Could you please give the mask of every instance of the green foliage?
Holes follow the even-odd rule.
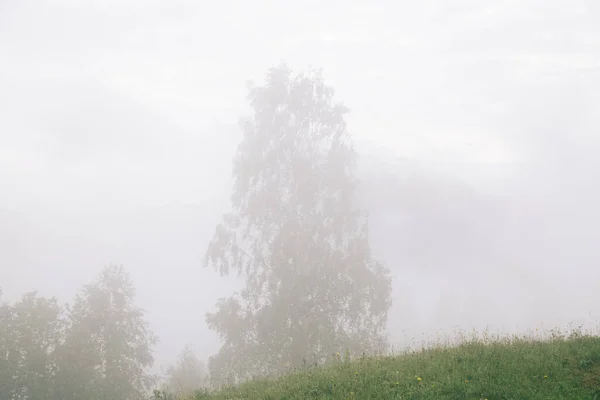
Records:
[[[152,347],[157,340],[149,330],[147,323],[143,318],[144,312],[133,304],[135,290],[127,274],[119,267],[108,267],[103,270],[98,280],[90,285],[86,285],[77,297],[69,313],[69,327],[61,353],[61,378],[69,379],[66,386],[78,398],[88,398],[93,392],[100,391],[108,398],[141,399],[155,382],[155,378],[144,371],[153,364]]]
[[[469,340],[458,346],[435,346],[429,349],[395,356],[380,357],[372,356],[359,358],[350,362],[339,360],[330,365],[298,372],[273,380],[256,380],[215,392],[198,394],[196,400],[250,399],[255,400],[357,399],[384,400],[396,399],[433,400],[473,399],[504,400],[520,399],[543,400],[600,399],[600,338],[586,335],[571,335],[544,341],[524,337],[489,340]]]
[[[366,214],[354,206],[356,155],[344,122],[345,106],[332,102],[333,90],[326,86],[319,72],[295,75],[283,65],[270,69],[264,86],[250,85],[248,97],[254,115],[241,121],[243,138],[234,161],[233,211],[224,216],[206,252],[206,262],[225,275],[234,269],[245,279],[242,292],[218,302],[216,312],[207,314],[207,322],[210,328],[218,332],[223,342],[222,348],[209,362],[211,379],[214,384],[234,383],[254,376],[275,375],[306,362],[321,362],[335,352],[347,349],[353,352],[372,351],[386,347],[385,331],[391,299],[391,279],[387,268],[371,258]]]
[[[177,400],[182,398],[166,390],[153,390],[153,394],[150,400]]]
[[[64,332],[65,321],[61,316],[62,309],[54,298],[50,299],[41,297],[34,293],[28,293],[23,296],[21,300],[12,305],[4,304],[0,306],[0,392],[4,398],[11,399],[23,398],[48,399],[55,399],[54,382],[57,371],[55,356],[56,350],[60,345]]]
[[[113,399],[134,400],[147,398],[147,391],[154,382],[154,378],[145,371],[153,362],[151,350],[155,340],[143,318],[143,311],[133,306],[134,290],[129,278],[122,268],[111,267],[103,270],[98,281],[84,287],[77,297],[72,308],[59,306],[57,300],[40,297],[33,293],[26,294],[18,303],[0,305],[0,398],[9,400],[58,399],[72,400]]]

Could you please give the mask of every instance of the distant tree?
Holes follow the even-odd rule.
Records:
[[[43,400],[56,398],[55,378],[57,371],[57,366],[55,360],[55,351],[62,341],[65,321],[61,316],[61,309],[55,298],[42,298],[35,293],[28,293],[23,296],[21,300],[14,304],[0,304],[0,394],[2,399],[12,400],[37,399]]]
[[[203,362],[198,359],[192,348],[188,345],[182,351],[175,365],[169,367],[167,371],[167,377],[166,388],[171,392],[179,392],[188,394],[207,386],[206,378],[207,378],[206,368]]]
[[[64,344],[60,349],[58,362],[60,366],[59,385],[62,390],[60,399],[113,399],[134,400],[146,398],[149,390],[155,381],[155,377],[147,372],[153,363],[152,350],[156,340],[144,318],[144,311],[134,305],[135,290],[129,277],[121,267],[108,267],[103,270],[98,280],[92,284],[86,285],[76,298],[73,307],[68,310],[70,320]]]
[[[366,213],[356,208],[353,201],[356,183],[356,155],[344,122],[345,106],[332,103],[333,90],[325,84],[319,72],[295,75],[283,64],[269,70],[264,86],[250,85],[248,97],[254,116],[241,120],[243,138],[234,161],[233,209],[217,227],[206,254],[206,263],[226,274],[235,269],[244,279],[244,289],[230,298],[218,300],[216,312],[207,314],[207,324],[219,334],[223,342],[221,349],[209,362],[211,378],[215,384],[232,383],[254,375],[273,374],[284,365],[300,366],[305,360],[318,362],[338,351],[367,352],[384,348],[386,344],[385,331],[391,299],[391,279],[388,270],[380,263],[372,259],[369,245]]]

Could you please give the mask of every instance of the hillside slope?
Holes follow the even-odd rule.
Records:
[[[311,399],[365,399],[379,400],[402,399],[486,399],[490,400],[511,399],[590,399],[600,399],[600,337],[588,336],[576,333],[566,337],[558,335],[548,341],[520,338],[498,340],[470,340],[457,347],[438,347],[397,356],[369,357],[353,361],[336,360],[333,365],[297,372],[273,381],[254,381],[213,393],[198,394],[190,398],[211,400],[256,399],[274,400]]]

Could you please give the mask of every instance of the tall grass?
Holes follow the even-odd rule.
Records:
[[[421,346],[386,356],[365,356],[352,360],[342,357],[334,357],[332,362],[327,365],[297,371],[273,380],[255,380],[236,386],[210,392],[206,391],[186,396],[179,396],[178,399],[212,400],[257,399],[273,400],[312,399],[437,399],[539,399],[600,400],[600,336],[576,328],[566,332],[555,330],[518,336],[508,336],[490,335],[487,331],[482,333],[458,334],[451,340],[441,338]]]

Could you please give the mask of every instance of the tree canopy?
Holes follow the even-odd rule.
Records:
[[[264,85],[249,84],[248,96],[253,115],[240,120],[243,137],[233,163],[232,211],[223,217],[207,249],[206,262],[224,274],[236,271],[244,280],[243,291],[218,301],[216,312],[207,314],[207,325],[219,334],[223,342],[220,352],[209,360],[211,378],[216,384],[232,383],[255,375],[274,374],[286,366],[298,366],[306,362],[321,362],[335,352],[350,351],[354,353],[369,352],[386,347],[385,329],[391,300],[391,280],[388,269],[372,258],[368,238],[368,222],[366,213],[356,207],[354,202],[357,156],[345,122],[346,107],[333,101],[334,90],[326,85],[319,70],[297,75],[283,64],[269,70]]]
[[[65,322],[61,317],[62,309],[55,298],[46,298],[39,296],[35,291],[22,296],[21,300],[13,304],[1,304],[0,309],[0,391],[2,398],[13,399],[54,399],[56,394],[56,388],[54,384],[58,367],[55,357],[57,348],[62,344]]]
[[[176,363],[168,368],[167,373],[167,380],[165,386],[170,392],[177,392],[187,394],[193,393],[195,391],[206,387],[207,370],[204,364],[197,356],[190,345],[186,345],[180,354]]]
[[[13,304],[7,303],[0,305],[0,391],[3,400],[64,399],[114,399],[133,400],[146,399],[154,378],[147,370],[153,364],[152,349],[155,339],[144,318],[144,311],[134,306],[135,290],[126,272],[121,267],[109,267],[104,269],[97,280],[80,291],[72,306],[60,306],[56,298],[46,298],[34,293],[25,294],[20,301]]]

